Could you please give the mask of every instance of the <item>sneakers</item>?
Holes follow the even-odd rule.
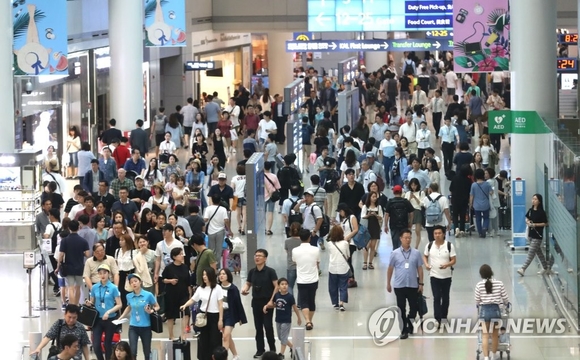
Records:
[[[346,307],[345,309],[344,305],[340,305],[339,310],[342,312],[346,311]]]
[[[61,306],[61,310],[63,311],[67,310],[66,309],[67,304],[65,303],[64,302]]]
[[[257,359],[262,357],[262,356],[264,353],[264,351],[260,351],[256,352],[256,354],[254,354],[253,358]]]
[[[339,306],[337,305],[333,305],[334,310],[338,311],[339,310]]]
[[[239,356],[237,355],[235,356],[234,356],[232,360],[240,360]]]
[[[524,276],[524,274],[525,270],[522,268],[521,268],[517,270],[517,272],[520,276]]]
[[[455,237],[459,237],[461,236],[461,232],[459,228],[456,228],[455,231]]]

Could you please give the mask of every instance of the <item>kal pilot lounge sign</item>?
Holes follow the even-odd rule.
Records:
[[[500,111],[490,111],[488,114],[488,125],[490,134],[503,134],[507,133],[518,134],[543,134],[551,132],[539,114],[535,111],[522,111],[502,110]]]

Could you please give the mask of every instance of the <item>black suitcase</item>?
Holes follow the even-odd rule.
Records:
[[[79,310],[79,314],[77,320],[77,321],[86,326],[90,328],[94,326],[98,316],[98,311],[93,307],[82,305]]]
[[[162,333],[163,331],[163,321],[162,317],[159,313],[155,312],[154,312],[150,314],[151,331],[155,332],[156,333]]]
[[[186,338],[183,330],[184,328],[184,324],[180,324],[182,330],[180,339],[174,340],[172,345],[173,351],[173,360],[191,360],[191,343]],[[184,320],[184,312],[180,310],[180,315],[182,323]]]
[[[499,223],[499,228],[505,230],[511,230],[511,208],[510,208],[506,206],[503,206],[498,209]]]

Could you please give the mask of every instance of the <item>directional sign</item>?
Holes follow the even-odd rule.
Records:
[[[368,51],[422,51],[451,50],[453,47],[453,40],[421,39],[390,39],[388,40],[322,40],[305,42],[303,41],[286,41],[286,52],[303,52],[314,51],[337,52]]]
[[[426,38],[431,39],[452,39],[453,37],[453,32],[448,30],[435,30],[431,31],[427,31],[425,32],[426,36]]]
[[[453,26],[453,0],[308,0],[308,30],[316,32],[335,31],[414,31],[437,30],[443,29],[452,30]]]
[[[215,69],[215,62],[213,61],[187,61],[184,65],[184,71],[194,71],[211,70]]]

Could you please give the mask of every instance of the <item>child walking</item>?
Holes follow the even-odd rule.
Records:
[[[292,310],[296,313],[298,325],[301,325],[301,317],[293,295],[288,292],[288,280],[285,278],[280,278],[278,281],[279,292],[274,297],[274,301],[276,312],[275,322],[278,335],[281,345],[280,353],[278,355],[280,359],[284,359],[284,355],[287,345],[291,350],[292,353],[293,344],[288,339],[288,338],[292,324]]]

